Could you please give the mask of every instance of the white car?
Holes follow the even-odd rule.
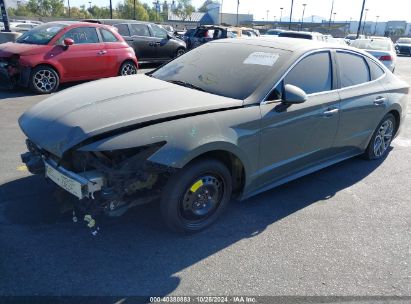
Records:
[[[364,50],[371,54],[378,59],[392,72],[394,72],[397,59],[396,51],[394,45],[390,39],[357,39],[351,43],[351,46]]]
[[[29,23],[23,22],[25,23],[15,22],[10,22],[10,29],[15,32],[25,32],[32,29],[37,26],[40,24],[34,23]]]

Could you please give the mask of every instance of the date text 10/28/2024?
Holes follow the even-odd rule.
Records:
[[[150,297],[150,303],[253,303],[257,304],[257,300],[255,297],[241,296],[168,296],[164,297]]]

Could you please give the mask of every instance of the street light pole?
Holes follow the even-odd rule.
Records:
[[[333,15],[334,15],[333,19],[333,23],[335,23],[336,12],[334,12]]]
[[[281,7],[280,10],[280,20],[279,21],[281,25],[282,19],[283,7]]]
[[[294,0],[291,0],[291,8],[290,12],[289,25],[289,30],[291,30],[291,23],[292,19],[293,5]]]
[[[113,19],[113,13],[112,4],[112,0],[110,0],[110,19]]]
[[[376,32],[378,20],[380,16],[378,16],[380,15],[376,16],[376,20],[375,24],[374,35],[376,35]]]
[[[71,18],[71,11],[70,4],[70,0],[68,0],[68,17]]]
[[[223,5],[223,0],[221,0],[220,13],[220,24],[224,23],[222,22],[223,20],[223,11],[222,13]]]
[[[307,4],[303,3],[305,4],[301,4],[303,5],[303,9],[301,23],[300,30],[302,30],[304,20],[304,16],[305,10]]]
[[[237,27],[239,24],[239,20],[238,22],[239,17],[238,13],[239,9],[239,0],[237,0],[237,13],[236,18],[237,16],[236,20],[237,18],[236,23]]]
[[[332,0],[332,4],[331,9],[329,20],[329,31],[331,28],[331,21],[333,13],[334,0]]]
[[[365,5],[366,0],[363,0],[362,8],[361,11],[360,18],[358,26],[356,39],[358,39],[360,32],[361,26],[361,22],[362,18]]]
[[[269,13],[269,10],[266,11],[267,15],[267,22],[269,19],[269,15],[268,17]]]
[[[370,9],[365,9],[365,13],[363,27],[363,31],[362,29],[363,36],[365,33],[365,26],[366,22],[367,14],[369,10]]]
[[[133,20],[136,20],[136,0],[134,0],[133,3]]]

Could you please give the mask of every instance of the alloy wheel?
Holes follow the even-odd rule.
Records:
[[[180,48],[177,52],[176,57],[178,57],[184,54],[185,54],[185,50],[181,49]]]
[[[54,90],[57,84],[57,78],[54,74],[54,73],[49,70],[38,70],[33,77],[33,84],[39,91],[44,93],[48,93]]]
[[[127,63],[123,65],[121,71],[121,75],[124,76],[137,74],[137,69],[134,64],[131,63]]]
[[[388,119],[381,124],[381,125],[376,136],[375,137],[373,146],[374,154],[377,157],[381,157],[386,151],[390,145],[393,135],[394,130],[394,126],[392,120]]]

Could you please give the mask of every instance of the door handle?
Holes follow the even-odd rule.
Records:
[[[107,53],[107,51],[103,50],[99,51],[97,54],[99,55],[103,55]]]
[[[338,113],[339,109],[337,108],[330,108],[325,111],[323,113],[324,116],[329,117],[333,116],[333,115]]]
[[[385,101],[386,98],[382,96],[378,96],[380,97],[376,97],[374,100],[374,105],[379,106],[379,105],[383,105]]]

